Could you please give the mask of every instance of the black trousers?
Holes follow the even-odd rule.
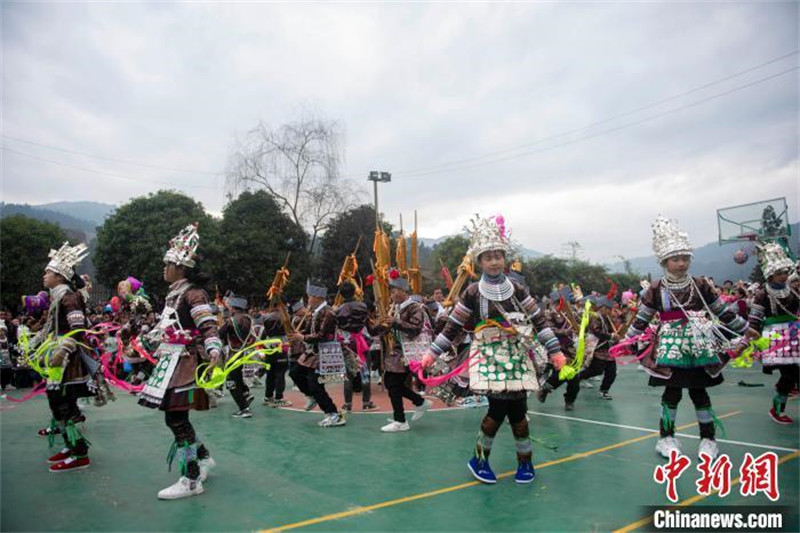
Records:
[[[14,372],[13,368],[9,367],[5,368],[0,368],[0,385],[3,391],[8,385],[12,384],[14,376]]]
[[[682,388],[666,386],[662,396],[662,405],[670,409],[676,409],[682,398]],[[711,400],[705,388],[689,389],[689,396],[696,409],[711,409]],[[715,435],[715,427],[713,422],[707,423],[699,423],[700,437],[705,438],[714,439]],[[674,436],[675,430],[674,420],[670,427],[666,427],[663,415],[660,420],[660,437]]]
[[[581,371],[579,376],[581,380],[586,379],[603,374],[603,379],[600,388],[600,392],[608,392],[616,379],[617,373],[617,364],[615,360],[602,360],[594,357],[589,366]]]
[[[800,379],[800,367],[796,363],[791,365],[782,365],[778,366],[780,377],[776,385],[776,391],[780,394],[784,396],[788,395],[791,391],[793,387],[797,386]]]
[[[565,399],[567,403],[574,403],[575,400],[580,390],[579,382],[603,374],[603,379],[600,388],[600,392],[608,392],[616,379],[617,373],[617,366],[616,361],[612,360],[609,361],[593,358],[589,366],[583,369],[571,382],[576,382],[572,386],[568,383],[567,393],[565,395]]]
[[[247,398],[250,392],[250,390],[244,382],[243,375],[243,367],[239,367],[230,372],[226,381],[226,386],[237,405],[240,410],[245,410],[248,406]]]
[[[315,370],[295,363],[290,371],[290,376],[295,383],[306,396],[310,396],[314,398],[322,411],[327,414],[334,414],[338,412],[337,408],[325,389],[325,386],[319,382],[319,377]]]
[[[197,444],[197,439],[195,431],[189,419],[189,411],[165,411],[165,422],[173,434],[175,442],[180,446],[187,444],[192,445]],[[189,479],[196,480],[200,477],[200,471],[198,461],[209,457],[211,452],[201,443],[197,448],[196,452],[196,456],[187,461],[185,474]]]
[[[416,406],[420,406],[424,403],[424,399],[418,394],[406,386],[406,380],[410,373],[407,370],[402,373],[388,371],[384,373],[384,384],[388,392],[393,410],[394,420],[401,423],[406,421],[403,405],[403,398],[407,398]]]
[[[575,400],[580,390],[580,380],[578,376],[570,380],[565,381],[558,378],[559,371],[553,371],[545,382],[554,390],[558,389],[562,384],[566,383],[567,389],[564,398],[567,403],[574,403]]]
[[[362,374],[362,379],[361,383],[362,389],[362,403],[371,403],[371,379],[369,374],[372,364],[372,360],[371,356],[372,352],[368,352],[365,356],[366,361],[364,369],[360,369],[354,376],[347,375],[344,385],[344,400],[346,404],[352,404],[353,393],[354,384],[358,376],[358,372]],[[364,378],[364,373],[367,376]]]
[[[67,423],[77,424],[80,420],[82,415],[77,403],[77,398],[71,395],[65,395],[62,390],[48,390],[47,396],[53,419],[56,420],[62,431],[62,435],[66,447],[70,449],[73,454],[79,456],[84,456],[88,454],[88,443],[84,438],[80,437],[74,443],[70,441],[66,429]]]
[[[504,419],[507,417],[511,425],[517,424],[526,419],[527,407],[527,398],[513,399],[501,399],[488,396],[489,408],[486,416],[490,418],[499,425],[503,423]]]
[[[265,390],[265,398],[272,398],[273,396],[277,400],[283,399],[284,392],[286,387],[286,374],[288,367],[288,362],[274,362],[276,363],[271,363],[270,368],[267,372]]]

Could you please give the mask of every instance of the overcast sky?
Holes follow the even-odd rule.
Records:
[[[36,204],[62,200],[90,200],[116,204],[167,186],[185,191],[217,214],[224,208],[224,171],[233,140],[262,121],[279,126],[307,108],[341,123],[345,132],[345,174],[365,183],[369,169],[393,172],[393,182],[381,187],[381,210],[392,220],[419,212],[421,236],[436,237],[460,231],[473,213],[504,213],[516,239],[529,248],[558,255],[567,241],[579,241],[587,259],[602,261],[650,254],[650,222],[659,212],[678,220],[698,246],[717,238],[716,208],[786,195],[793,221],[798,219],[798,54],[798,37],[798,3],[738,3],[290,4],[216,4],[2,3],[2,201]],[[20,142],[11,137],[63,149],[156,166],[197,171],[189,173],[127,165]]]

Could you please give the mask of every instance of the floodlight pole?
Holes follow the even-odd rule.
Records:
[[[379,202],[378,199],[378,182],[387,183],[391,181],[391,173],[380,171],[370,171],[368,175],[368,181],[372,181],[374,185],[374,200],[376,223],[376,228],[380,228]]]

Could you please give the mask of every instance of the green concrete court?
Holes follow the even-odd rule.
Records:
[[[631,366],[621,367],[611,402],[598,399],[596,389],[582,389],[574,412],[565,413],[560,389],[543,405],[529,399],[533,435],[559,445],[558,452],[535,446],[537,478],[532,485],[518,486],[506,475],[494,487],[475,484],[465,467],[485,408],[432,411],[405,434],[382,434],[377,429],[385,423],[386,413],[353,413],[346,428],[319,429],[320,414],[255,406],[252,420],[232,420],[233,402],[227,397],[216,410],[192,415],[196,428],[218,462],[201,496],[178,501],[158,501],[155,493],[178,477],[166,470],[165,458],[170,437],[160,412],[140,408],[129,395],[104,408],[87,407],[87,435],[92,445],[90,470],[57,475],[47,472],[46,459],[51,452],[35,432],[50,420],[43,397],[16,406],[2,400],[2,512],[1,531],[251,531],[269,529],[308,531],[463,531],[467,532],[594,531],[633,530],[643,515],[639,506],[667,504],[663,487],[652,482],[652,471],[660,460],[653,450],[658,413],[660,390],[646,387],[646,376]],[[732,457],[735,478],[745,451],[757,455],[772,448],[783,460],[779,470],[781,501],[773,504],[764,496],[743,498],[735,485],[727,499],[695,497],[697,439],[681,438],[685,449],[694,463],[679,481],[679,495],[690,504],[754,505],[790,505],[795,509],[785,517],[792,531],[800,530],[798,511],[800,472],[798,425],[780,427],[766,416],[777,375],[768,376],[755,369],[726,371],[726,383],[711,390],[712,400],[726,427],[729,443],[720,442],[721,450]],[[511,432],[505,424],[495,443],[491,461],[497,474],[510,472],[516,467]],[[693,423],[695,414],[686,394],[678,412],[678,427]],[[790,401],[786,412],[796,420],[800,418],[797,401]],[[741,379],[766,385],[752,389],[736,385]],[[696,424],[680,431],[697,436]]]

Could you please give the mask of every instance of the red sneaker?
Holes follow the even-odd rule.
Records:
[[[775,422],[782,425],[788,425],[793,423],[793,419],[783,413],[777,414],[773,406],[769,412],[770,418]]]
[[[48,463],[53,464],[58,463],[64,461],[69,458],[71,454],[69,448],[64,448],[59,452],[52,456],[48,459]]]
[[[90,466],[90,462],[88,456],[80,457],[71,456],[64,461],[51,465],[48,470],[53,473],[59,473],[85,469]]]
[[[52,428],[54,427],[48,427],[41,429],[37,432],[40,437],[47,437],[51,435],[57,435],[61,434],[61,429],[58,427]]]

